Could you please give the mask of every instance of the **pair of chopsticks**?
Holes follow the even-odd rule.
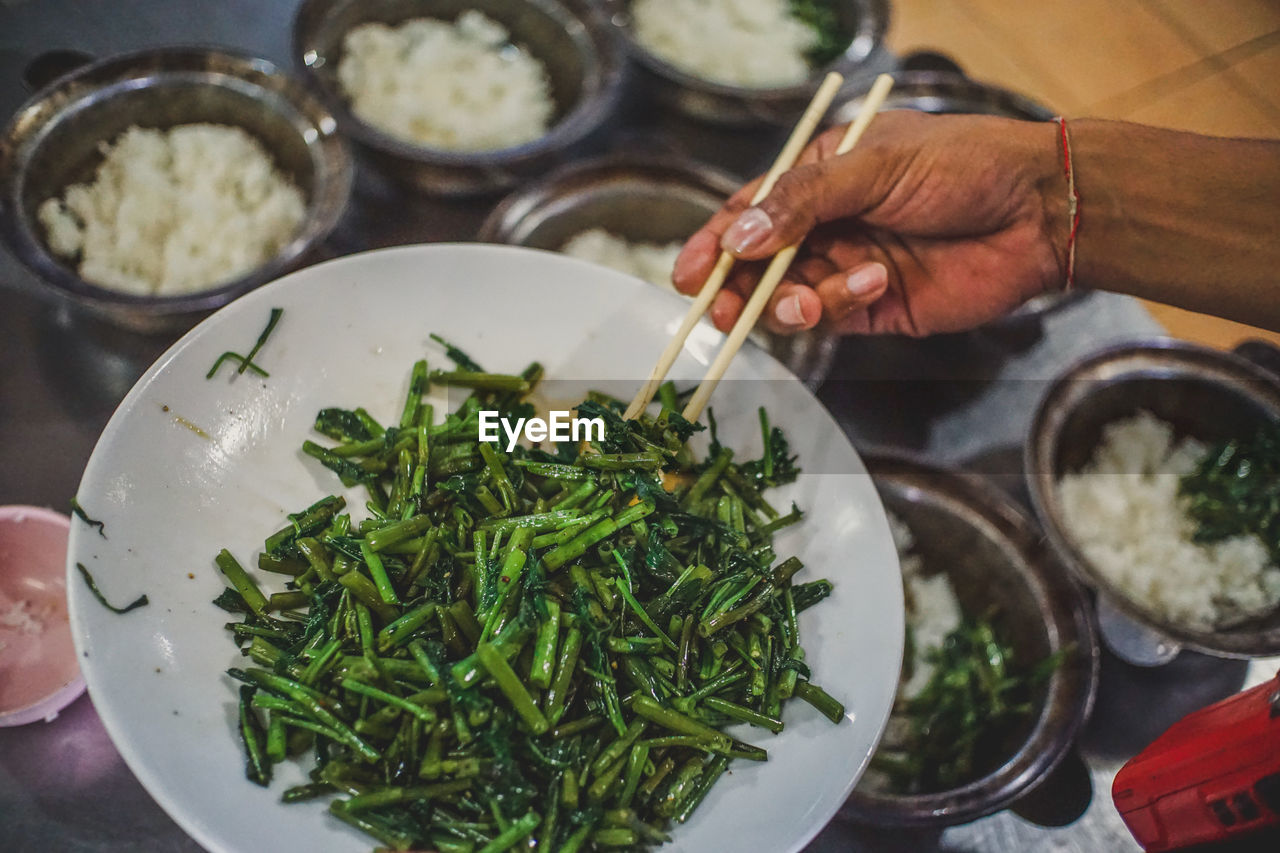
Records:
[[[773,258],[744,307],[740,316],[682,413],[686,420],[697,421],[710,397],[753,328],[796,255],[800,246],[798,242],[779,251]],[[714,268],[690,307],[680,326],[655,365],[649,378],[626,410],[625,419],[635,419],[648,406],[683,347],[690,332],[707,310],[724,283],[735,261],[733,254],[723,250]],[[767,197],[780,177],[794,165],[833,101],[843,81],[843,77],[835,72],[828,74],[751,200],[753,206]],[[894,82],[890,75],[882,74],[876,80],[862,104],[858,115],[848,128],[836,150],[836,156],[846,153],[853,148],[885,100]]]

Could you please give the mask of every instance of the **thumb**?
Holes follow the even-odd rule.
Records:
[[[868,200],[877,180],[884,173],[875,166],[875,159],[851,153],[796,167],[781,176],[770,193],[762,202],[743,211],[722,236],[721,247],[739,258],[749,260],[768,258],[787,246],[800,241],[818,224],[835,219],[859,215],[875,205]]]

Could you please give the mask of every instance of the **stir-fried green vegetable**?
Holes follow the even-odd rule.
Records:
[[[1256,534],[1267,548],[1272,562],[1280,566],[1280,423],[1268,423],[1245,439],[1223,442],[1212,447],[1194,471],[1182,478],[1179,491],[1187,500],[1187,512],[1198,525],[1194,538],[1196,542],[1210,543],[1241,535]]]
[[[78,498],[73,497],[70,502],[73,515],[81,520],[90,527],[95,528],[100,536],[105,539],[107,538],[105,531],[105,523],[99,520],[90,517],[79,503]]]
[[[930,793],[954,788],[971,781],[990,768],[981,763],[1007,755],[1009,734],[1033,713],[1032,688],[1050,677],[1062,659],[1062,654],[1050,656],[1029,671],[1018,670],[1011,645],[999,637],[991,619],[966,620],[945,638],[941,648],[926,650],[926,659],[937,667],[926,685],[918,694],[900,701],[893,714],[906,724],[881,744],[870,765],[885,775],[894,794]]]
[[[215,361],[206,375],[206,379],[211,379],[226,360],[235,361],[240,364],[235,373],[242,374],[249,370],[264,378],[269,377],[269,373],[253,361],[274,330],[283,313],[283,308],[272,308],[267,324],[261,333],[247,356],[230,351],[222,353]]]
[[[117,614],[122,615],[149,604],[148,596],[144,593],[127,605],[120,607],[113,605],[106,599],[89,570],[81,563],[77,562],[76,567],[90,591],[97,601],[109,610]]]
[[[459,370],[433,373],[418,362],[398,421],[386,427],[363,409],[320,411],[315,429],[338,444],[304,443],[304,452],[368,494],[366,519],[355,521],[341,497],[329,496],[295,514],[266,540],[257,567],[285,582],[272,594],[226,550],[215,561],[230,585],[215,603],[245,617],[226,626],[251,662],[228,671],[242,686],[239,721],[250,780],[266,786],[278,761],[314,753],[310,783],[283,792],[286,803],[333,794],[331,813],[394,849],[471,850],[644,848],[666,840],[669,823],[687,820],[732,759],[766,760],[767,753],[724,732],[734,722],[781,732],[783,704],[797,696],[838,722],[845,712],[839,702],[808,681],[797,617],[831,592],[827,581],[793,582],[801,561],[773,553],[772,535],[801,516],[773,508],[760,489],[796,476],[784,437],[762,417],[766,457],[742,465],[720,444],[698,462],[685,442],[699,428],[672,411],[624,422],[615,401],[594,396],[582,403],[578,414],[606,421],[604,439],[545,451],[477,442],[479,411],[526,412],[525,395],[543,373],[536,363],[517,376],[487,374],[461,351],[448,347]],[[431,381],[467,385],[474,393],[441,420],[422,398]]]
[[[825,65],[835,60],[849,47],[851,36],[842,26],[831,0],[790,0],[790,11],[792,16],[804,23],[814,30],[818,37],[818,43],[809,51],[807,59],[815,66]]]

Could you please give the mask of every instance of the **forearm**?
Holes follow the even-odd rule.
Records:
[[[1120,292],[1280,330],[1280,142],[1212,138],[1118,122],[1095,120],[1069,121],[1073,167],[1081,204],[1081,220],[1076,247],[1076,278],[1078,285]]]

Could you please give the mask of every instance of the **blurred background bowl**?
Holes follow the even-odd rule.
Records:
[[[1215,630],[1202,630],[1171,622],[1109,582],[1080,551],[1064,521],[1057,485],[1063,474],[1080,470],[1090,460],[1106,426],[1144,410],[1173,425],[1175,440],[1190,436],[1207,443],[1246,437],[1264,423],[1280,421],[1280,378],[1241,356],[1169,340],[1159,340],[1107,349],[1067,369],[1051,384],[1037,411],[1025,446],[1024,465],[1032,503],[1049,539],[1073,573],[1125,616],[1188,648],[1228,657],[1280,655],[1280,608],[1268,615]]]
[[[999,607],[998,624],[1006,633],[1020,668],[1029,669],[1048,656],[1062,651],[1065,657],[1048,682],[1037,688],[1032,699],[1037,711],[1021,730],[1009,731],[1006,756],[995,756],[987,773],[956,789],[920,795],[898,795],[855,790],[839,813],[845,818],[864,825],[937,828],[964,823],[1007,807],[1049,775],[1069,751],[1091,711],[1098,678],[1099,654],[1090,608],[1082,589],[1069,577],[1035,525],[1007,495],[982,478],[894,455],[871,455],[864,458],[885,506],[910,527],[926,572],[945,571],[965,614],[981,615],[993,605]]]
[[[831,0],[842,30],[851,39],[843,54],[833,62],[813,68],[809,79],[799,85],[776,88],[751,88],[712,82],[679,69],[650,52],[635,39],[631,27],[631,0],[604,0],[604,4],[640,71],[640,85],[661,104],[690,117],[711,123],[734,125],[763,123],[788,125],[797,118],[811,98],[827,72],[836,71],[851,79],[866,70],[880,47],[889,23],[890,14],[887,0]],[[706,49],[714,49],[714,39],[710,39]]]
[[[911,70],[910,66],[915,60],[910,56],[903,59],[904,69],[892,73],[895,81],[882,109],[904,109],[935,114],[983,114],[1030,121],[1050,121],[1056,115],[1049,108],[1011,90],[969,78],[958,67]],[[866,85],[854,90],[839,99],[830,112],[830,125],[847,124],[854,120],[870,87]]]
[[[336,117],[343,132],[355,140],[371,162],[394,180],[426,193],[448,196],[472,195],[503,190],[545,172],[574,155],[576,147],[605,124],[614,112],[621,85],[622,60],[620,46],[593,4],[552,0],[303,0],[294,20],[293,49],[298,65]],[[394,25],[415,18],[428,17],[451,20],[473,8],[507,28],[513,43],[523,47],[546,66],[556,106],[552,127],[543,137],[515,147],[483,152],[452,151],[417,145],[396,138],[355,117],[336,77],[344,36],[355,27],[372,21]]]
[[[88,65],[56,79],[20,108],[0,139],[0,223],[11,250],[53,290],[82,307],[113,322],[140,331],[170,331],[190,325],[210,311],[306,262],[337,222],[348,198],[352,179],[351,160],[331,115],[305,88],[265,60],[219,50],[190,47],[158,49],[112,57]],[[163,128],[199,121],[241,127],[261,142],[280,170],[305,194],[307,208],[301,229],[273,258],[241,277],[195,293],[169,296],[138,296],[104,288],[83,280],[70,263],[50,253],[35,214],[43,200],[61,194],[69,184],[91,180],[103,157],[100,147],[133,126]]]
[[[559,252],[568,240],[578,234],[598,227],[629,241],[662,244],[684,241],[708,220],[740,185],[742,181],[718,169],[680,157],[653,157],[620,155],[569,166],[508,196],[490,215],[477,236],[481,241],[513,244]],[[829,371],[838,340],[817,330],[783,338],[757,330],[752,336],[810,387],[817,387]]]

